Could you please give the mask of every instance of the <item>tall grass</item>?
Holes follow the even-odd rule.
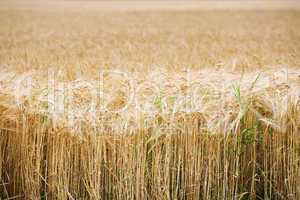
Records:
[[[165,8],[156,10],[158,5],[153,4],[150,11],[146,9],[132,10],[132,3],[122,8],[120,1],[112,7],[109,3],[90,2],[82,6],[82,2],[43,2],[0,2],[0,199],[59,199],[105,199],[136,199],[171,199],[239,200],[254,199],[283,199],[300,200],[300,111],[299,94],[300,32],[298,2],[278,3],[272,7],[283,6],[294,10],[230,10],[211,10],[211,4],[194,11],[194,3],[185,6],[162,3]],[[133,86],[144,85],[136,95],[136,105],[130,105],[124,113],[99,113],[95,129],[87,119],[80,130],[65,128],[64,119],[59,116],[49,116],[39,111],[50,108],[49,103],[36,101],[36,96],[48,97],[76,80],[88,80],[105,94],[100,98],[110,110],[122,108],[128,99],[126,88],[130,83],[103,74],[105,85],[98,81],[99,69],[117,69],[136,75]],[[22,97],[27,94],[26,84],[15,93],[16,80],[23,73],[30,73],[34,70],[39,71],[34,79],[32,99]],[[76,108],[91,101],[90,89],[83,88],[74,92]],[[46,73],[48,69],[66,71],[64,75],[54,74],[56,88],[52,91],[47,86]],[[149,113],[136,112],[136,106],[149,107],[157,112]],[[258,84],[255,72],[259,69],[266,70],[266,75]],[[190,105],[189,92],[195,93],[198,110]],[[167,110],[183,104],[188,112]],[[41,108],[38,112],[28,112],[28,102],[23,99],[29,100],[29,106]],[[23,103],[18,106],[13,95],[19,95]],[[285,66],[292,73],[280,73]],[[65,102],[63,96],[58,96],[58,101]],[[192,72],[186,76],[187,68]],[[151,85],[158,89],[152,91]],[[232,3],[234,8],[239,3]]]
[[[92,132],[81,137],[72,134],[63,129],[54,130],[50,123],[41,123],[41,115],[27,115],[20,111],[15,112],[13,119],[9,119],[6,115],[11,112],[5,108],[1,107],[1,135],[0,139],[1,149],[1,198],[44,199],[300,199],[300,163],[299,104],[294,104],[290,100],[283,122],[287,128],[279,130],[263,122],[248,108],[237,124],[236,128],[229,132],[209,133],[203,132],[194,124],[202,123],[200,118],[192,114],[182,115],[178,122],[184,128],[178,129],[161,129],[161,123],[155,127],[140,128],[132,132],[117,135],[109,132],[97,133]],[[252,99],[251,105],[256,106],[259,100]]]

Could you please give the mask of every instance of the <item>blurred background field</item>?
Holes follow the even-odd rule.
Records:
[[[185,9],[181,4],[190,5],[181,1],[179,5],[165,0],[157,5],[173,6],[181,10],[172,9],[168,10],[153,9],[147,10],[149,6],[144,6],[145,10],[134,9],[145,2],[134,3],[130,1],[114,2],[103,2],[93,1],[89,2],[71,1],[54,2],[50,1],[26,1],[11,3],[1,2],[0,25],[0,65],[22,71],[52,67],[70,68],[70,71],[78,66],[84,69],[88,66],[87,73],[94,74],[92,69],[105,68],[125,68],[133,70],[148,70],[155,66],[177,69],[185,67],[200,69],[205,67],[230,66],[237,62],[238,68],[253,69],[259,67],[279,65],[293,67],[299,66],[299,58],[297,54],[300,48],[299,39],[299,11],[296,10],[298,3],[284,2],[283,5],[291,5],[292,10],[265,10],[223,9],[216,11],[202,8],[203,1],[191,3],[200,4],[200,8],[190,6],[194,9]],[[128,4],[129,9],[122,11],[118,9],[109,9],[101,4],[124,7]],[[237,7],[248,5],[244,2],[236,2]],[[255,1],[248,3],[254,6],[263,3]],[[268,5],[273,5],[270,1],[264,1]],[[220,0],[215,6],[223,5]],[[156,5],[156,1],[147,3]],[[213,7],[214,3],[207,3]],[[280,4],[276,0],[274,4]]]

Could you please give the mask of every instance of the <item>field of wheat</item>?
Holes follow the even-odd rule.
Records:
[[[198,199],[209,200],[283,199],[300,200],[300,6],[296,1],[230,2],[226,3],[202,1],[185,2],[173,1],[162,2],[150,1],[144,3],[129,1],[102,2],[96,1],[35,1],[14,2],[4,1],[0,5],[0,199],[71,199],[109,199],[158,199]]]

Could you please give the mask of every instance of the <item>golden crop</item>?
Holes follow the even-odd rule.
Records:
[[[211,2],[191,2],[187,3],[172,1],[168,3],[138,2],[25,1],[25,2],[0,2],[0,199],[194,199],[289,199],[296,200],[300,198],[300,22],[299,2],[260,2],[257,10],[254,2],[237,3],[225,2],[225,9],[220,9]]]

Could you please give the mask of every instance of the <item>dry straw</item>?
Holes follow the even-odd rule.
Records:
[[[135,80],[136,83],[150,81],[158,83],[160,97],[153,99],[152,103],[157,113],[139,113],[135,110],[136,106],[130,105],[126,112],[114,113],[110,112],[100,113],[97,123],[102,124],[96,129],[89,123],[82,123],[81,129],[64,128],[63,119],[54,125],[52,118],[40,112],[26,112],[29,104],[37,105],[38,100],[32,97],[32,101],[25,100],[19,107],[14,107],[7,102],[10,84],[19,76],[13,76],[8,80],[2,79],[2,86],[6,86],[7,94],[2,94],[1,121],[1,137],[0,141],[1,155],[1,198],[46,199],[300,199],[300,171],[299,98],[295,92],[299,85],[295,76],[299,72],[295,69],[276,69],[254,74],[247,73],[242,77],[235,72],[206,70],[193,71],[190,75],[186,72],[170,74],[159,71],[148,75],[149,80]],[[162,112],[163,101],[170,97],[173,88],[175,94],[194,89],[194,84],[200,84],[198,97],[202,97],[203,106],[194,111],[190,109],[173,112]],[[145,88],[135,95],[152,98],[153,90],[144,84]],[[44,87],[41,81],[33,80],[41,88],[31,91],[30,95],[42,93]],[[84,102],[83,96],[78,89],[77,104]],[[114,84],[107,84],[103,87],[108,92],[114,89]],[[118,97],[109,96],[111,100],[118,99],[120,93],[111,93]],[[149,104],[146,98],[139,98],[143,105]],[[127,80],[119,79],[120,85],[129,84]],[[266,84],[271,79],[273,84]],[[112,77],[106,76],[111,82]],[[217,101],[220,97],[224,101]]]
[[[266,3],[252,1],[247,3],[227,2],[225,6],[228,10],[214,10],[219,4],[201,2],[161,3],[122,3],[67,1],[30,1],[22,2],[0,1],[0,195],[0,199],[71,199],[121,199],[152,200],[201,199],[210,200],[281,199],[300,200],[300,126],[299,79],[300,48],[299,3],[294,1]],[[266,4],[265,10],[253,9]],[[113,69],[122,73],[106,73]],[[242,7],[250,10],[235,10]],[[96,97],[91,88],[96,90]],[[275,66],[270,68],[261,66]]]

